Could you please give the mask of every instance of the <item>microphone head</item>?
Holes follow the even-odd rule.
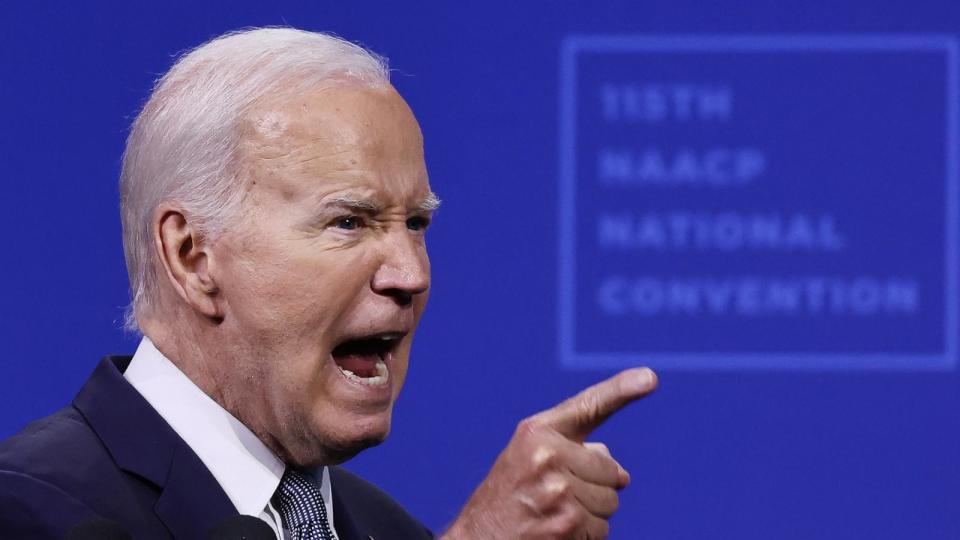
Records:
[[[133,540],[133,536],[118,523],[111,520],[100,518],[94,518],[82,522],[72,527],[66,536],[66,540]]]
[[[262,520],[256,517],[245,515],[235,515],[223,521],[212,530],[210,536],[210,540],[276,540],[276,535],[269,525]]]

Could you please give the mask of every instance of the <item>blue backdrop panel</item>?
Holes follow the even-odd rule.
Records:
[[[956,360],[957,236],[956,226],[957,40],[944,36],[645,36],[572,37],[566,40],[561,66],[560,207],[560,306],[563,359],[571,366],[631,365],[640,353],[656,366],[682,367],[879,368],[951,367]]]
[[[127,126],[158,75],[169,67],[173,54],[233,28],[276,23],[336,32],[391,57],[394,81],[422,122],[432,185],[445,202],[428,236],[434,273],[431,301],[418,334],[410,372],[389,441],[353,460],[349,466],[384,487],[436,530],[450,522],[511,435],[515,423],[630,364],[660,367],[661,387],[654,396],[621,412],[596,433],[634,475],[612,524],[614,539],[960,538],[960,378],[957,373],[957,40],[960,36],[960,6],[955,2],[701,2],[668,2],[431,2],[412,7],[395,2],[170,2],[151,7],[133,2],[37,2],[0,5],[0,192],[2,353],[0,436],[67,403],[104,353],[133,352],[137,339],[118,330],[127,287],[120,242],[116,180]]]

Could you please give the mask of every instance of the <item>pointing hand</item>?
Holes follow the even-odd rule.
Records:
[[[586,438],[612,415],[630,403],[651,393],[657,386],[656,374],[645,367],[625,371],[584,391],[552,408],[521,421],[509,444],[500,455],[486,478],[474,493],[457,519],[442,540],[503,539],[603,539],[608,533],[607,519],[617,510],[618,491],[629,484],[629,474],[613,458],[604,444],[585,442]]]

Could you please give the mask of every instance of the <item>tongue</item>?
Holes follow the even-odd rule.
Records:
[[[342,369],[350,371],[356,375],[362,377],[373,377],[377,375],[377,371],[375,366],[376,362],[380,360],[380,356],[376,354],[349,354],[351,355],[335,356],[334,359],[338,366]]]

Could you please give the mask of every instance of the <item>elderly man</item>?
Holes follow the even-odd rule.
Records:
[[[384,440],[390,429],[392,407],[403,384],[414,332],[427,301],[431,275],[424,235],[439,201],[429,187],[419,126],[407,105],[389,83],[384,60],[334,36],[274,27],[227,34],[183,56],[160,81],[133,126],[125,152],[121,184],[124,244],[133,298],[129,324],[145,335],[134,357],[104,359],[71,406],[33,424],[0,446],[0,537],[79,537],[109,530],[139,538],[205,538],[236,515],[253,516],[251,524],[275,538],[403,539],[429,538],[432,534],[384,493],[335,465]],[[648,369],[629,370],[525,421],[444,538],[602,538],[629,476],[600,444],[584,443],[591,430],[623,405],[652,391],[657,381]]]

